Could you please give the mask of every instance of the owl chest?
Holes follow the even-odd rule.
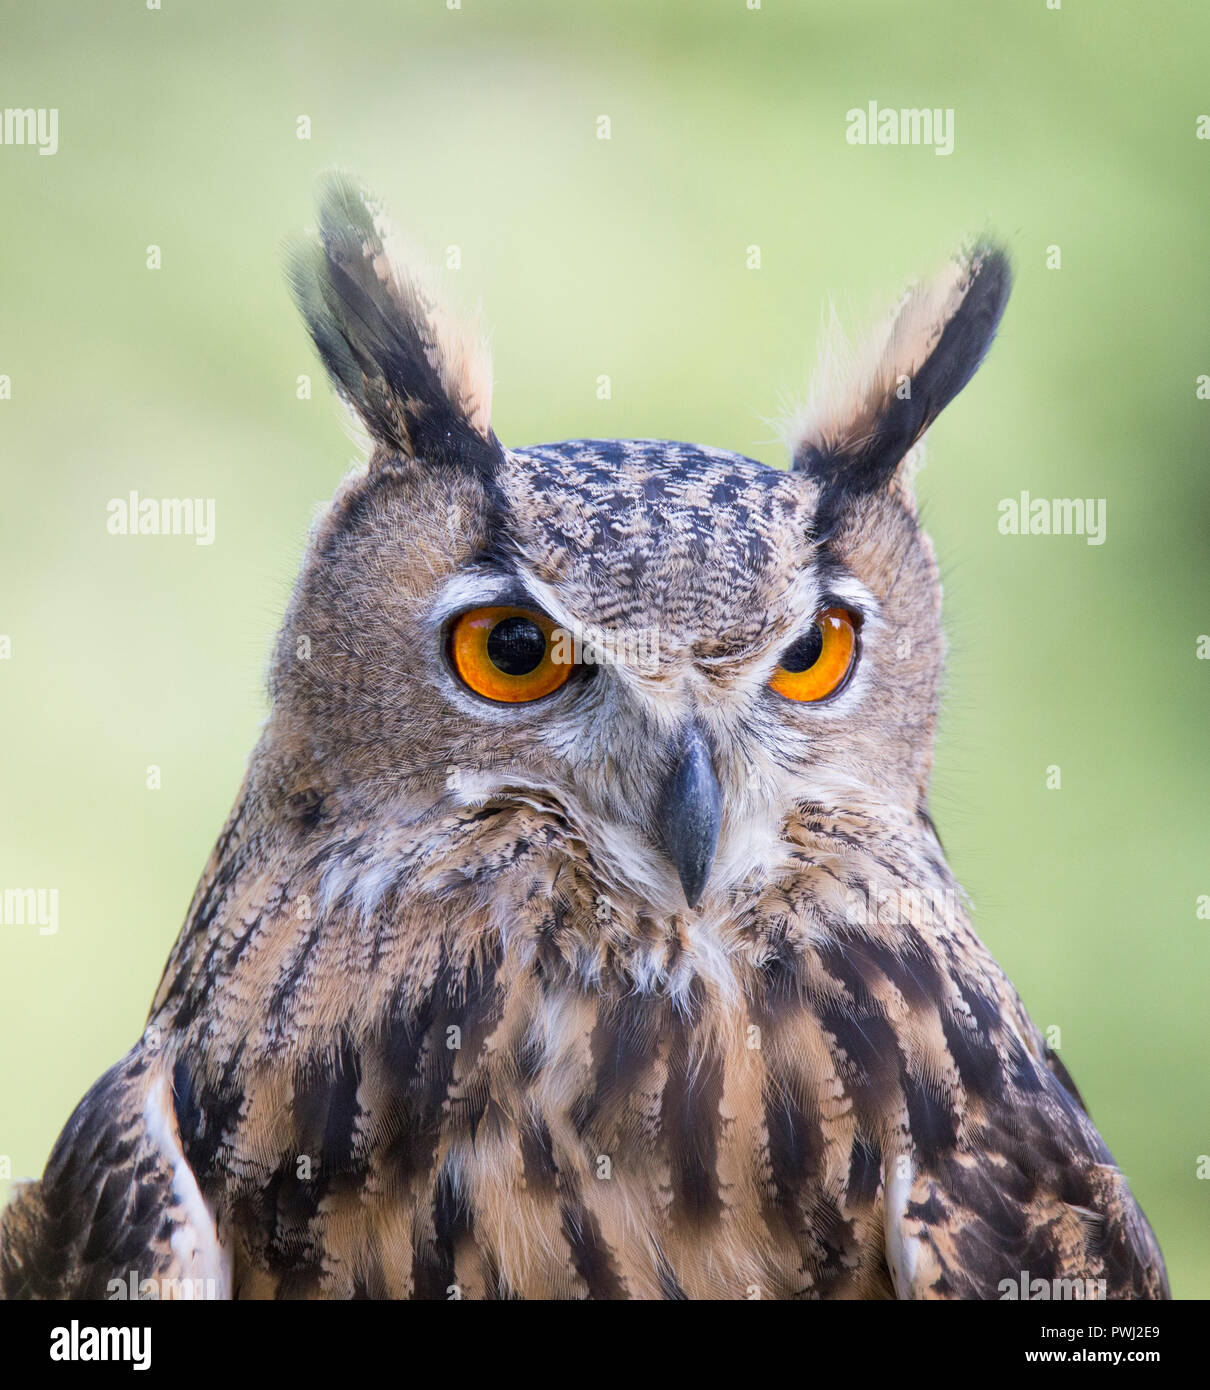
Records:
[[[803,1110],[787,1116],[747,1024],[717,1019],[691,1022],[676,1010],[632,1000],[620,1009],[574,1008],[565,1001],[510,1022],[507,1005],[481,1022],[436,1018],[406,1045],[367,1050],[347,1074],[356,1096],[302,1097],[312,1124],[320,1194],[288,1177],[254,1225],[270,1237],[255,1263],[265,1274],[286,1251],[304,1252],[305,1277],[332,1294],[425,1298],[774,1298],[879,1294],[886,1286],[877,1182],[851,1202],[845,1199],[851,1148],[803,1113],[823,1114],[825,1097],[801,1097]],[[293,1188],[300,1189],[303,1227],[290,1216]],[[345,1124],[351,1137],[334,1152],[322,1153]]]

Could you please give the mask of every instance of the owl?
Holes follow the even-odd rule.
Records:
[[[322,194],[318,235],[292,253],[291,286],[326,370],[368,437],[367,457],[316,524],[271,664],[269,719],[165,969],[142,1039],[88,1091],[59,1138],[40,1182],[23,1185],[3,1216],[0,1282],[7,1297],[96,1297],[126,1286],[152,1297],[651,1299],[1002,1299],[1044,1281],[1092,1298],[1166,1298],[1166,1272],[1154,1236],[1067,1073],[972,927],[927,807],[944,646],[937,565],[913,504],[911,475],[925,431],[981,364],[1005,308],[1011,275],[1004,251],[982,240],[911,292],[867,351],[831,368],[790,430],[791,467],[776,469],[720,449],[656,440],[585,440],[509,449],[492,432],[490,364],[475,335],[448,315],[425,278],[391,258],[379,209],[339,177]]]

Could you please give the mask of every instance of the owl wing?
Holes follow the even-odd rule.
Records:
[[[23,1184],[0,1217],[0,1296],[9,1299],[99,1299],[109,1296],[230,1297],[232,1264],[181,1148],[170,1081],[160,1065],[147,1057],[140,1045],[103,1076],[80,1102],[56,1143],[40,1182]]]
[[[1062,1063],[1047,1049],[1041,1061],[1026,1051],[1016,1056],[1013,1074],[998,1103],[984,1106],[967,1144],[931,1146],[926,1135],[916,1135],[916,1153],[887,1178],[887,1255],[896,1292],[900,1298],[1028,1298],[1032,1296],[1113,1299],[1162,1299],[1170,1297],[1163,1259],[1154,1236],[1127,1183],[1088,1116]],[[1045,1294],[1034,1282],[1045,1281]]]

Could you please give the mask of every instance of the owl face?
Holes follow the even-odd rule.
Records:
[[[354,822],[388,816],[430,820],[475,806],[536,808],[580,849],[602,894],[629,898],[654,915],[725,910],[741,893],[774,882],[791,860],[796,819],[811,805],[838,806],[885,821],[923,814],[943,650],[936,569],[900,466],[936,412],[972,372],[994,329],[1008,283],[1002,261],[984,250],[906,304],[883,352],[840,402],[818,402],[794,443],[795,468],[784,472],[724,451],[663,441],[582,440],[508,451],[490,433],[488,373],[419,281],[392,266],[365,201],[342,184],[326,203],[319,244],[295,258],[294,286],[322,356],[375,441],[368,468],[347,481],[317,532],[280,643],[273,684],[277,738],[291,767],[305,748],[310,787]],[[921,393],[904,409],[903,376]]]
[[[775,877],[787,854],[786,827],[802,803],[913,807],[931,733],[940,640],[932,567],[908,509],[896,501],[873,502],[845,526],[818,526],[819,486],[809,478],[715,450],[656,441],[580,441],[507,453],[489,488],[408,464],[355,477],[335,510],[322,564],[309,566],[284,643],[278,702],[308,728],[329,729],[322,766],[343,771],[327,794],[410,810],[535,798],[561,816],[598,865],[603,893],[635,892],[659,914],[715,902],[756,879]],[[460,660],[456,641],[478,619],[485,631]],[[514,675],[515,688],[497,689],[497,674]]]

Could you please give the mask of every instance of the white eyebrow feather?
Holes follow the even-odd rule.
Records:
[[[455,614],[465,609],[489,605],[517,592],[530,592],[531,587],[522,578],[494,571],[473,569],[457,574],[441,588],[429,616],[430,625],[437,628]],[[542,607],[535,596],[530,595],[535,607]]]

